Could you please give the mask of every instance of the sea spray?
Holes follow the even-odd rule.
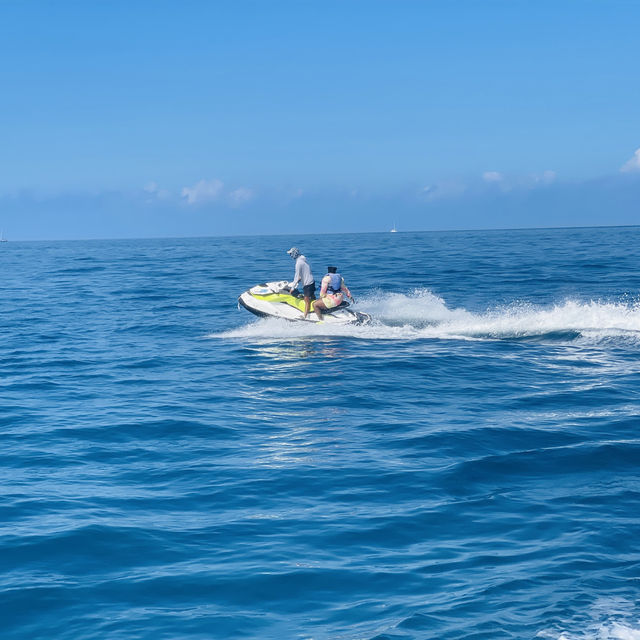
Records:
[[[373,292],[362,297],[357,308],[371,314],[374,321],[370,326],[329,326],[321,324],[293,323],[277,320],[249,320],[247,324],[236,329],[208,336],[222,338],[291,339],[313,337],[348,337],[373,340],[413,340],[429,338],[456,339],[508,339],[531,338],[573,341],[578,338],[586,338],[593,341],[612,339],[627,341],[640,341],[640,304],[626,300],[617,302],[566,300],[550,305],[536,305],[521,301],[480,312],[472,312],[461,308],[449,309],[443,298],[426,289],[417,289],[409,294]]]

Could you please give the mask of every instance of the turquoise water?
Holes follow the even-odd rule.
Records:
[[[640,638],[640,479],[640,294],[639,228],[32,243],[9,242],[0,248],[3,278],[0,319],[1,458],[0,603],[2,638],[118,639],[237,638],[365,639]],[[318,282],[327,264],[337,263],[362,310],[375,316],[372,326],[341,328],[260,320],[235,307],[238,294],[259,281],[292,278],[294,265],[285,252],[294,243],[308,255]]]

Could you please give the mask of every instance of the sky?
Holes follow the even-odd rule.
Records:
[[[633,0],[218,0],[144,1],[0,0],[0,228],[9,239],[53,239],[387,231],[395,224],[399,231],[520,227],[640,224],[640,66],[638,62],[640,3]]]

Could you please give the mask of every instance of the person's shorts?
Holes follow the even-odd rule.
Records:
[[[335,308],[341,304],[343,300],[343,293],[337,293],[335,294],[327,294],[322,297],[322,301],[327,309]]]
[[[308,297],[311,299],[315,299],[315,290],[316,286],[314,281],[311,284],[303,286],[303,297]]]

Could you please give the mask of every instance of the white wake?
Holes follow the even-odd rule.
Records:
[[[373,315],[373,324],[365,326],[342,326],[306,323],[292,323],[274,319],[260,320],[247,318],[248,323],[238,328],[208,336],[215,338],[239,338],[292,339],[313,336],[344,336],[372,340],[411,340],[429,338],[452,339],[514,339],[541,338],[567,340],[584,339],[598,341],[615,338],[640,341],[640,302],[622,302],[566,300],[547,306],[522,302],[491,308],[481,312],[472,312],[462,308],[449,308],[443,299],[426,289],[420,289],[408,294],[376,292],[359,300],[355,308]]]

